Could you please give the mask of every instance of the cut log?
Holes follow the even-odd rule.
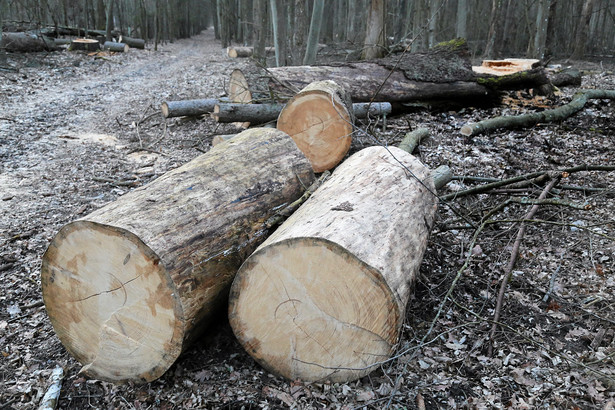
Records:
[[[472,136],[493,131],[499,129],[510,129],[534,126],[540,122],[546,122],[561,121],[573,115],[582,109],[589,99],[615,99],[615,90],[603,90],[592,89],[588,90],[581,90],[574,95],[571,102],[558,108],[536,112],[515,116],[501,116],[464,125],[459,132],[465,136]]]
[[[582,82],[582,76],[580,71],[576,69],[572,68],[568,68],[549,75],[549,78],[552,84],[557,87],[574,86],[581,86]]]
[[[222,123],[247,121],[253,124],[260,124],[277,119],[285,104],[234,104],[222,103],[214,106],[212,117],[215,120]],[[389,114],[392,110],[391,103],[356,103],[351,105],[356,118],[363,118],[380,116]]]
[[[82,219],[65,225],[54,238],[43,256],[41,281],[44,301],[53,327],[64,346],[84,366],[82,371],[89,376],[108,381],[151,381],[163,374],[173,363],[184,348],[204,330],[204,326],[228,295],[229,286],[239,266],[266,237],[265,221],[280,207],[297,199],[314,180],[311,165],[289,136],[277,129],[258,128],[247,131],[190,162],[133,191]]]
[[[78,38],[80,39],[75,39],[71,41],[71,45],[69,46],[69,50],[74,51],[96,51],[100,49],[101,45],[99,41],[92,39],[82,38]]]
[[[281,104],[256,104],[234,103],[229,103],[225,104],[216,104],[211,115],[214,120],[221,123],[240,122],[248,122],[252,125],[273,121],[277,119],[284,106]]]
[[[117,42],[107,41],[103,43],[103,49],[108,50],[114,52],[126,52],[129,50],[129,46],[126,44]]]
[[[342,87],[332,81],[318,81],[307,86],[288,102],[278,117],[277,128],[291,136],[299,148],[308,158],[312,164],[314,171],[318,173],[332,168],[339,164],[350,148],[352,136],[354,119],[350,97]]]
[[[265,102],[277,102],[270,92],[268,84],[269,78],[260,68],[253,67],[244,70],[236,69],[231,72],[227,94],[231,102],[240,103]],[[287,100],[288,98],[283,99]]]
[[[161,104],[161,111],[164,118],[186,116],[195,116],[212,113],[216,104],[220,104],[222,101],[218,99],[194,99],[196,100],[173,101],[166,101]]]
[[[253,47],[227,47],[227,55],[231,58],[243,58],[252,57],[254,51]],[[275,47],[266,47],[265,50],[266,55],[273,55],[275,52]]]
[[[397,343],[413,281],[422,259],[433,222],[437,203],[430,171],[411,155],[395,147],[370,147],[356,153],[341,164],[327,181],[245,261],[233,282],[229,299],[229,321],[241,345],[267,370],[293,380],[347,382],[366,375],[391,356]]]
[[[121,43],[127,44],[128,46],[132,48],[143,49],[145,48],[145,40],[143,39],[127,37],[128,36],[120,36],[118,41]]]
[[[3,32],[0,37],[0,49],[11,52],[36,52],[57,50],[58,48],[55,44],[52,38],[44,36],[40,36],[23,32]]]
[[[477,73],[499,76],[507,75],[522,71],[530,70],[536,67],[540,62],[540,60],[534,59],[523,59],[507,58],[509,59],[497,60],[483,60],[480,66],[476,66],[472,67],[473,71]]]

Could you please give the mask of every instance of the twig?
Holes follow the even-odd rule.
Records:
[[[398,147],[402,149],[411,154],[414,151],[421,141],[423,139],[429,136],[431,134],[427,128],[420,128],[407,133],[399,144]]]
[[[543,303],[549,302],[548,301],[555,286],[556,279],[560,269],[563,263],[563,257],[564,255],[561,256],[560,262],[558,266],[555,271],[550,278],[549,287],[543,298]]]
[[[39,410],[53,410],[57,407],[58,401],[61,391],[62,382],[64,375],[64,371],[62,367],[58,367],[53,370],[51,377],[51,384],[44,396],[39,406]]]
[[[468,189],[468,190],[461,191],[441,196],[440,199],[445,200],[455,199],[461,197],[474,194],[481,193],[497,188],[507,185],[522,181],[533,179],[540,176],[549,174],[545,171],[540,171],[531,173],[494,182],[489,183]]]
[[[497,323],[499,320],[503,303],[504,296],[508,282],[510,278],[519,253],[519,249],[526,230],[526,224],[522,223],[518,231],[513,247],[509,261],[504,271],[504,274],[498,294],[494,316],[493,325],[490,334],[489,356],[492,356],[493,352],[493,341],[495,333],[497,329]],[[541,193],[538,199],[543,201],[558,181],[559,177],[551,180]],[[537,212],[540,205],[535,203],[523,219],[532,219]]]

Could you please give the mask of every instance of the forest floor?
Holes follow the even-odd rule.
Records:
[[[58,365],[65,369],[59,408],[169,409],[194,408],[496,408],[615,408],[615,171],[570,172],[553,191],[553,198],[565,200],[562,205],[542,205],[528,227],[506,293],[497,331],[490,339],[496,297],[519,225],[530,206],[512,202],[488,218],[499,222],[486,225],[470,247],[474,229],[468,229],[468,220],[477,226],[485,215],[509,198],[536,198],[544,186],[506,189],[441,202],[395,357],[368,376],[348,384],[310,383],[284,380],[265,371],[237,344],[224,313],[161,379],[142,385],[118,385],[82,377],[79,364],[71,358],[55,335],[41,298],[40,263],[45,249],[59,228],[210,149],[212,136],[234,132],[231,125],[221,126],[209,119],[163,119],[158,110],[163,100],[222,97],[231,70],[251,62],[229,59],[209,30],[196,37],[164,45],[157,50],[130,50],[127,54],[97,55],[64,52],[8,55],[0,64],[0,374],[0,408],[35,409],[49,385],[50,372]],[[504,114],[512,115],[567,103],[576,89],[565,88],[555,100],[537,100],[524,93],[511,93],[499,107],[450,110],[422,109],[388,119],[384,130],[381,124],[359,124],[363,131],[354,140],[352,151],[378,143],[396,144],[407,131],[426,126],[432,133],[416,153],[430,168],[447,163],[456,175],[503,179],[540,170],[560,170],[580,165],[615,165],[615,101],[591,100],[582,111],[565,121],[467,138],[458,132],[465,123]],[[613,66],[584,62],[583,88],[615,89]],[[455,180],[442,190],[443,195],[475,185],[471,179]],[[562,185],[593,189],[572,190]]]

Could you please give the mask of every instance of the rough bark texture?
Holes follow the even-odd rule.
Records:
[[[3,32],[0,38],[0,49],[11,52],[34,52],[55,50],[57,47],[51,38],[20,32],[15,33],[9,32]]]
[[[112,381],[150,381],[159,377],[170,367],[187,344],[201,333],[210,316],[226,298],[230,284],[239,266],[266,237],[267,231],[263,224],[280,207],[298,198],[314,179],[310,164],[289,136],[278,130],[259,128],[246,131],[233,140],[218,146],[187,164],[128,194],[82,219],[64,226],[52,241],[43,258],[41,278],[44,302],[55,331],[67,350],[84,365],[83,371],[91,377]]]
[[[216,104],[211,115],[215,121],[224,123],[235,122],[249,122],[253,125],[273,121],[277,119],[284,106],[281,104],[256,104],[228,103],[226,104]]]
[[[277,128],[291,136],[299,148],[308,158],[312,164],[314,171],[318,173],[332,168],[339,164],[350,148],[352,137],[354,118],[351,100],[345,90],[333,81],[318,81],[307,86],[288,102],[278,117]]]
[[[516,128],[529,127],[535,125],[540,122],[547,122],[560,121],[565,119],[579,111],[584,107],[588,99],[615,99],[615,90],[583,90],[576,93],[570,103],[555,109],[515,116],[501,116],[481,121],[477,123],[469,124],[463,126],[460,131],[462,135],[468,136],[472,136],[502,128],[511,129]]]
[[[172,101],[166,101],[161,104],[161,110],[162,114],[165,118],[185,116],[195,116],[210,113],[212,113],[216,104],[220,104],[222,101],[218,99],[198,99],[196,100]]]
[[[437,205],[437,197],[425,188],[435,192],[430,171],[411,155],[397,148],[369,147],[352,156],[336,169],[332,176],[243,264],[233,283],[230,296],[229,317],[233,331],[244,348],[265,368],[292,380],[347,382],[368,374],[391,355],[397,342],[412,284],[422,259]]]
[[[551,84],[557,87],[574,86],[581,86],[582,82],[582,75],[580,71],[576,69],[572,68],[568,68],[552,74],[549,77]]]

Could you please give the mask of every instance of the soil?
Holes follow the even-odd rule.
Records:
[[[151,49],[114,54],[56,53],[8,54],[0,64],[0,382],[0,408],[36,409],[50,382],[51,370],[60,365],[65,371],[58,408],[345,408],[539,408],[612,408],[615,404],[615,306],[612,299],[615,288],[615,171],[554,172],[562,178],[551,195],[560,205],[542,205],[528,226],[508,285],[495,337],[490,337],[496,298],[520,223],[530,206],[520,199],[537,197],[545,186],[536,184],[442,201],[407,315],[396,355],[366,378],[347,384],[311,383],[284,380],[264,370],[236,343],[224,313],[163,377],[151,383],[118,385],[82,377],[79,364],[68,354],[55,335],[40,295],[40,262],[47,245],[62,225],[89,213],[208,150],[214,135],[234,133],[233,125],[219,125],[208,118],[164,120],[160,113],[161,101],[223,96],[231,70],[252,62],[229,58],[209,30],[195,37]],[[560,170],[580,165],[615,165],[615,101],[591,100],[581,112],[562,122],[465,138],[458,131],[465,123],[500,115],[513,115],[567,103],[576,89],[562,89],[554,99],[535,98],[528,92],[510,93],[498,107],[448,110],[421,108],[377,123],[361,123],[351,151],[370,145],[398,143],[407,131],[426,126],[432,135],[415,152],[427,166],[449,165],[455,175],[502,179],[539,170]],[[585,70],[582,88],[615,89],[614,67],[593,63],[575,64]],[[457,178],[440,191],[444,194],[463,190],[480,182]],[[473,244],[472,237],[484,216],[498,222],[485,225]],[[509,198],[517,199],[493,214],[488,213]]]

